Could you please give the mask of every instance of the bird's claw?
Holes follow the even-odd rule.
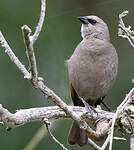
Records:
[[[79,97],[81,101],[84,105],[86,110],[89,112],[89,110],[92,114],[94,113],[92,112],[97,113],[95,109],[90,105],[81,97]]]

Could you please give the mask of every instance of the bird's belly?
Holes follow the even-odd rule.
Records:
[[[101,97],[106,96],[108,92],[112,86],[114,82],[114,78],[109,78],[110,75],[108,76],[104,74],[105,75],[100,74],[103,76],[97,76],[99,77],[95,78],[96,71],[94,75],[95,76],[85,76],[87,77],[83,76],[81,79],[80,77],[77,83],[76,84],[79,85],[75,87],[75,85],[74,83],[74,88],[75,88],[79,96],[83,97],[85,99],[97,99]]]
[[[82,97],[87,100],[90,99],[96,99],[107,95],[108,92],[111,88],[112,87],[115,80],[116,79],[117,71],[116,63],[112,62],[109,62],[109,59],[102,60],[99,62],[95,62],[94,64],[91,60],[90,63],[85,62],[85,58],[82,62],[82,60],[74,65],[73,66],[70,70],[72,70],[72,74],[70,71],[70,80],[74,88],[79,96]]]

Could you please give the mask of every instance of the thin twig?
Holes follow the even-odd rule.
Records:
[[[50,125],[51,124],[45,121],[44,122],[46,126],[46,128],[49,134],[54,141],[61,147],[62,147],[63,150],[68,150],[64,145],[57,140],[51,132],[49,128]]]
[[[101,150],[105,150],[105,148],[106,148],[108,144],[110,139],[110,135],[108,135],[108,136],[101,148]]]
[[[120,21],[119,27],[126,33],[125,37],[124,35],[119,35],[120,37],[125,38],[126,38],[132,47],[134,48],[134,44],[131,38],[130,39],[130,35],[126,29],[127,28],[123,25],[124,23],[123,24],[120,22],[123,22],[122,18]]]
[[[42,125],[37,131],[35,134],[30,140],[23,150],[32,150],[36,149],[37,146],[42,139],[43,141],[43,137],[44,139],[46,135],[47,137],[48,133],[46,129],[45,125]],[[55,130],[59,122],[59,120],[55,120],[53,125],[52,123],[50,127],[50,128]]]
[[[112,139],[120,141],[127,141],[127,139],[125,138],[119,137],[115,137]]]
[[[101,147],[99,146],[93,141],[89,138],[88,139],[88,143],[96,150],[101,150]]]
[[[122,19],[124,17],[128,14],[128,11],[126,11],[122,12],[119,16],[119,28],[122,30],[119,30],[118,36],[123,37],[121,38],[126,38],[129,42],[132,47],[134,48],[134,38],[133,34],[134,36],[134,31],[131,30],[131,26],[127,27],[125,25]]]
[[[26,52],[29,63],[30,71],[31,71],[32,79],[34,82],[37,81],[38,77],[37,65],[35,56],[34,51],[33,45],[37,39],[41,31],[44,21],[45,16],[46,4],[46,0],[41,0],[41,9],[40,18],[34,34],[32,35],[34,36],[31,36],[31,32],[32,32],[30,28],[26,25],[22,26],[22,29],[21,27],[23,34],[24,41],[26,48]]]
[[[40,18],[37,26],[35,32],[32,37],[33,44],[34,44],[38,37],[42,29],[42,27],[44,22],[46,7],[46,0],[41,0],[41,9]]]

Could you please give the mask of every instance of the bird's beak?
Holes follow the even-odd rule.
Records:
[[[77,17],[83,24],[89,24],[88,18],[85,16],[81,16]]]

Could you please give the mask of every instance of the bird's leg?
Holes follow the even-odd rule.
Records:
[[[97,113],[95,109],[90,105],[81,97],[79,97],[79,98],[84,105],[86,110],[91,112],[92,115],[94,113],[92,112]]]
[[[108,106],[106,102],[102,101],[101,102],[104,106],[109,112],[113,112],[113,110]]]

